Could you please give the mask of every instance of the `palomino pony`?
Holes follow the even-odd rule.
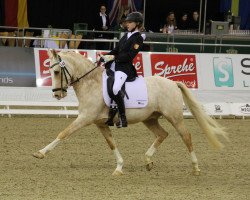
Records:
[[[109,127],[104,123],[107,119],[109,109],[104,102],[102,92],[102,75],[103,69],[94,65],[89,59],[85,58],[81,55],[74,52],[60,52],[58,55],[55,50],[48,50],[48,54],[50,59],[50,71],[52,79],[52,84],[54,97],[58,99],[64,98],[67,94],[67,87],[72,84],[79,102],[79,115],[66,129],[59,133],[56,139],[45,147],[32,155],[41,159],[50,151],[63,140],[82,127],[95,123],[105,138],[110,148],[114,153],[117,165],[113,175],[119,175],[123,174],[123,159],[116,145]],[[175,128],[181,137],[187,147],[190,154],[193,167],[193,172],[196,176],[200,174],[200,170],[198,166],[197,158],[193,149],[191,137],[184,124],[183,113],[183,100],[188,107],[212,146],[219,149],[224,145],[218,140],[217,135],[221,135],[226,137],[226,133],[223,128],[213,119],[207,115],[205,113],[200,105],[194,98],[186,86],[182,83],[172,81],[168,79],[156,76],[145,77],[148,94],[148,104],[145,108],[135,109],[127,109],[126,113],[129,124],[143,122],[146,127],[155,134],[156,138],[145,154],[146,169],[151,170],[153,166],[152,157],[156,150],[168,135],[168,132],[163,129],[158,122],[158,118],[163,115]]]

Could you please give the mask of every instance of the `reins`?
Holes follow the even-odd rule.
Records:
[[[72,85],[76,82],[80,82],[78,81],[83,78],[93,71],[100,66],[100,61],[97,61],[93,64],[97,64],[96,67],[95,67],[88,72],[81,76],[82,77],[76,78],[77,79],[69,84]]]

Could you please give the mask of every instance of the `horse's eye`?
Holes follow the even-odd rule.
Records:
[[[59,73],[59,71],[54,71],[54,75],[58,75]]]

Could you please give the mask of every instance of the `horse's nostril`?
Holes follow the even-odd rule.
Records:
[[[55,98],[59,98],[59,95],[54,95]]]

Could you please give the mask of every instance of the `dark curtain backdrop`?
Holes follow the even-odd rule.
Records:
[[[88,23],[90,30],[94,22],[95,15],[99,12],[99,6],[102,4],[108,5],[109,1],[107,0],[43,0],[28,0],[28,15],[29,23],[31,27],[46,27],[50,25],[55,28],[68,28],[73,29],[73,23],[78,22],[83,22]],[[200,4],[200,0],[154,0],[146,0],[146,21],[145,26],[148,30],[159,31],[161,24],[163,24],[166,16],[169,11],[176,11],[177,18],[182,12],[186,12],[190,13],[194,10],[199,10]],[[208,4],[207,13],[208,19],[217,20],[219,15],[220,7],[220,0],[214,0],[212,1],[208,0]]]
[[[239,14],[241,17],[241,29],[250,30],[250,1],[248,0],[240,0],[239,5]]]
[[[73,23],[88,23],[90,29],[95,21],[93,21],[99,10],[100,5],[104,3],[107,5],[107,0],[27,0],[28,8],[28,18],[30,27],[46,27],[50,25],[54,28],[66,28],[73,29]]]
[[[0,0],[0,26],[4,26],[4,20],[5,12],[4,9],[5,11],[4,6],[4,0]]]

